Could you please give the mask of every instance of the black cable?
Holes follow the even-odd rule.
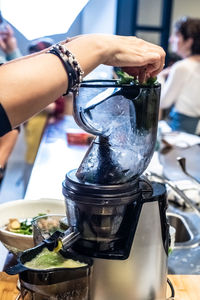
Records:
[[[172,282],[168,279],[170,278],[167,278],[167,282],[169,285],[171,289],[171,295],[169,299],[174,299],[175,297],[175,292]]]

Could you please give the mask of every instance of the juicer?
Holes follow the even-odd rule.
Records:
[[[74,118],[79,126],[86,131],[96,136],[89,147],[78,169],[69,171],[66,175],[63,186],[69,228],[64,234],[57,231],[48,239],[36,247],[25,251],[19,259],[19,264],[9,269],[6,273],[13,274],[20,273],[20,282],[30,297],[21,299],[32,299],[32,294],[37,300],[44,299],[57,299],[100,300],[166,300],[167,272],[167,262],[169,242],[169,226],[166,215],[167,204],[165,186],[159,183],[150,182],[143,174],[149,163],[153,154],[156,142],[160,91],[160,85],[119,84],[116,80],[94,80],[82,83],[79,94],[74,101]],[[84,269],[71,271],[67,269],[41,270],[28,269],[24,266],[25,262],[30,260],[45,247],[53,250],[57,244],[58,239],[61,239],[63,247],[62,251],[63,255],[69,255],[89,263]],[[74,288],[70,288],[70,282],[73,283]],[[62,287],[62,296],[58,293]],[[52,289],[51,296],[47,293]]]
[[[160,91],[160,85],[119,84],[116,80],[91,80],[82,83],[79,94],[74,101],[74,119],[81,128],[96,136],[89,147],[78,169],[68,172],[63,183],[63,193],[65,199],[69,224],[77,238],[71,247],[72,251],[93,258],[94,264],[91,300],[97,300],[166,300],[167,265],[169,230],[166,214],[167,205],[165,188],[162,184],[151,182],[142,175],[149,163],[153,154],[156,142]],[[63,238],[63,246],[68,245]]]

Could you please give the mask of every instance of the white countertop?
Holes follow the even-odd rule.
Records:
[[[33,199],[46,198],[63,199],[62,190],[62,183],[65,177],[65,175],[69,170],[74,169],[78,167],[87,149],[87,146],[68,146],[66,137],[66,133],[67,129],[72,128],[78,128],[72,116],[65,116],[65,118],[52,125],[48,125],[44,133],[39,149],[34,165],[30,179],[25,196],[25,199]]]

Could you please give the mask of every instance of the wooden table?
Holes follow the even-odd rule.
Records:
[[[18,277],[17,275],[13,276],[7,275],[6,273],[2,272],[0,272],[0,299],[3,300],[15,300],[19,292],[16,287],[16,285]]]
[[[178,300],[199,300],[200,298],[200,275],[168,275],[168,277],[171,281],[175,289],[175,299]]]
[[[171,281],[172,282],[175,289],[175,296],[176,294],[175,300],[199,300],[200,298],[200,275],[170,275],[168,276]],[[13,276],[10,276],[3,272],[0,272],[0,299],[3,300],[15,300],[19,292],[16,287],[16,285],[18,277],[17,275]],[[170,293],[168,293],[169,297]]]

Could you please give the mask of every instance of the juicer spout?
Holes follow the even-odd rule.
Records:
[[[80,233],[77,229],[73,227],[69,227],[64,233],[59,231],[54,232],[49,238],[42,241],[41,245],[45,245],[45,246],[49,251],[53,251],[57,252],[61,249],[67,250],[69,248],[80,238]]]
[[[66,250],[72,246],[80,237],[80,232],[75,228],[71,227],[64,232],[64,236],[61,239],[62,247],[65,251]]]

